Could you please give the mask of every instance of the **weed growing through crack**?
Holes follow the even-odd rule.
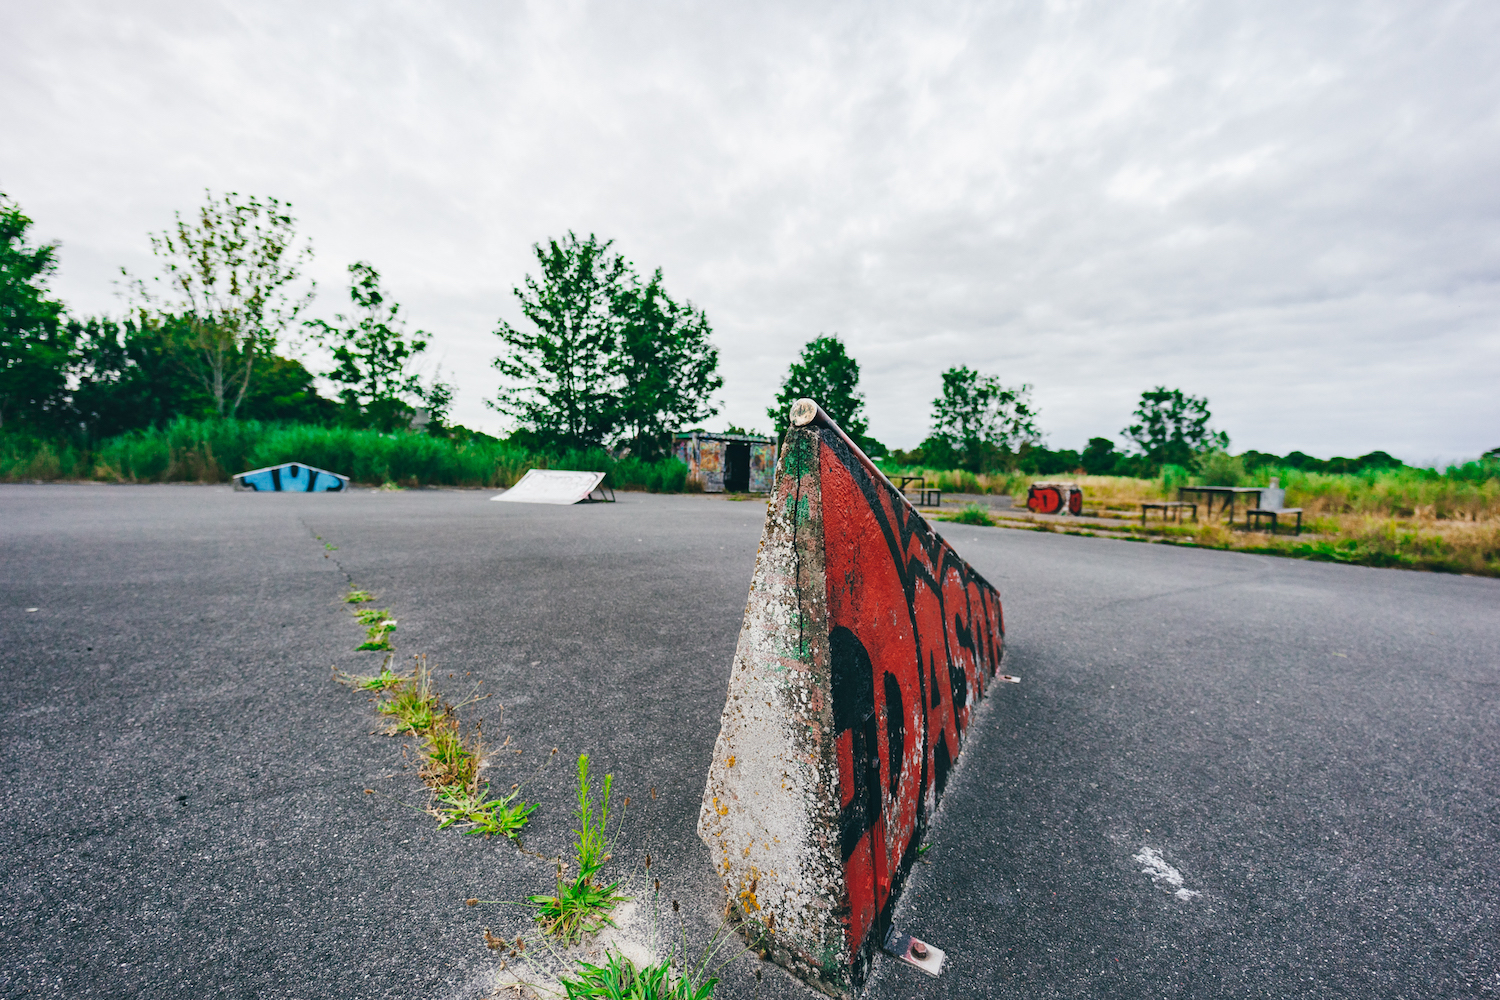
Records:
[[[487,758],[481,722],[465,733],[456,711],[483,698],[475,691],[456,705],[443,702],[434,687],[425,656],[418,655],[410,674],[399,674],[390,668],[392,657],[387,656],[378,675],[335,674],[337,680],[357,690],[371,691],[382,695],[376,709],[389,719],[387,735],[413,734],[421,741],[421,778],[432,793],[426,811],[438,820],[440,829],[459,827],[465,835],[502,836],[516,839],[537,806],[520,801],[521,785],[513,785],[508,795],[492,797],[489,783],[481,774]]]
[[[382,665],[379,673],[372,675],[359,675],[336,672],[336,679],[358,690],[382,692],[405,683],[406,677],[391,670],[390,665],[392,656],[388,655]]]
[[[373,595],[367,591],[358,589],[351,589],[344,599],[345,603],[355,604],[373,601],[374,599]]]
[[[385,610],[366,609],[355,612],[355,618],[362,625],[367,626],[367,638],[365,642],[356,647],[356,651],[388,651],[392,649],[390,642],[390,633],[397,629],[397,621]]]
[[[570,1000],[707,1000],[713,996],[725,967],[747,957],[768,955],[775,928],[774,918],[752,924],[727,903],[714,930],[700,947],[690,946],[689,917],[678,901],[665,899],[650,853],[645,853],[643,870],[636,866],[612,886],[592,886],[595,893],[607,892],[623,903],[634,882],[644,875],[650,887],[640,895],[647,899],[645,940],[636,939],[632,910],[623,910],[621,938],[645,949],[644,957],[633,948],[624,949],[609,932],[593,945],[582,941],[584,935],[614,925],[608,911],[600,912],[572,935],[554,928],[570,906],[579,909],[578,880],[567,882],[559,860],[557,896],[530,897],[529,905],[543,907],[535,915],[545,934],[529,948],[519,935],[514,942],[484,930],[483,943],[500,957],[501,988],[541,996],[565,996]],[[606,826],[610,811],[605,801],[593,799],[586,759],[579,762],[579,807],[574,854],[601,866],[624,849],[622,822],[631,800],[620,803],[620,820],[612,830]],[[473,898],[465,901],[470,907],[481,904],[526,905]],[[651,802],[646,802],[644,822],[650,827]],[[760,995],[761,972],[756,970],[756,996]],[[523,969],[542,979],[534,982]],[[654,787],[649,799],[658,798]]]
[[[618,892],[619,880],[605,886],[597,874],[610,859],[608,826],[609,800],[614,776],[607,774],[604,779],[601,798],[596,800],[590,783],[588,754],[578,757],[578,827],[575,831],[575,859],[578,865],[578,875],[570,881],[565,876],[565,864],[558,859],[556,895],[537,895],[528,897],[528,902],[537,907],[534,919],[542,925],[544,933],[559,938],[566,944],[577,943],[585,933],[594,933],[614,923],[610,915],[617,905],[632,898]]]
[[[388,734],[395,735],[409,732],[424,736],[432,728],[440,713],[438,696],[432,690],[430,672],[426,670],[424,658],[418,657],[412,674],[386,689],[387,698],[377,704],[377,711],[391,719]]]
[[[660,998],[664,1000],[706,1000],[712,996],[718,981],[715,977],[696,983],[684,976],[673,978],[671,958],[646,966],[639,966],[620,953],[612,951],[607,954],[605,967],[579,961],[576,980],[563,976],[561,982],[569,1000],[619,1000],[639,998]]]

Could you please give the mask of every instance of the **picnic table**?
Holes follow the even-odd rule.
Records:
[[[904,494],[906,494],[910,485],[915,484],[913,491],[919,494],[915,506],[930,506],[941,507],[941,489],[926,487],[925,478],[918,476],[899,476],[898,490]]]
[[[1179,486],[1178,495],[1179,501],[1183,500],[1184,494],[1193,493],[1205,499],[1207,516],[1213,518],[1215,510],[1215,500],[1217,496],[1219,505],[1218,510],[1220,514],[1228,512],[1230,525],[1234,523],[1236,501],[1242,496],[1254,493],[1255,501],[1250,507],[1259,508],[1262,493],[1266,491],[1267,487]]]

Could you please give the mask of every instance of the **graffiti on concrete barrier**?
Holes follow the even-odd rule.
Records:
[[[1045,514],[1082,514],[1083,490],[1075,483],[1047,482],[1035,482],[1028,489],[1027,508],[1033,512]]]
[[[824,991],[849,997],[866,977],[874,953],[883,943],[903,884],[960,753],[974,713],[1001,661],[1003,630],[999,594],[936,533],[909,502],[811,401],[795,404],[785,437],[699,817],[698,833],[710,847],[730,904],[743,917],[746,934],[775,961]]]
[[[841,439],[825,430],[819,451],[825,541],[830,665],[840,789],[839,838],[849,896],[846,936],[857,982],[889,925],[890,908],[918,849],[930,813],[942,795],[973,710],[1001,661],[1003,630],[999,594],[943,541],[883,477],[877,478]]]

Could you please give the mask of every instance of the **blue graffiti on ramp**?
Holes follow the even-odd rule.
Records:
[[[233,480],[235,489],[257,491],[336,492],[345,490],[349,482],[348,477],[297,463],[286,463],[281,465],[250,471],[236,475]]]

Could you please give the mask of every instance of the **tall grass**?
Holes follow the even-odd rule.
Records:
[[[998,474],[977,476],[966,471],[950,472],[910,469],[887,469],[887,475],[926,475],[927,483],[952,493],[1008,493],[1021,499],[1033,481],[1065,479],[1081,484],[1089,507],[1117,510],[1137,510],[1140,503],[1176,498],[1177,487],[1195,485],[1266,486],[1274,476],[1286,490],[1286,506],[1305,508],[1308,518],[1324,515],[1364,515],[1390,518],[1482,521],[1500,518],[1500,466],[1474,463],[1441,473],[1430,469],[1409,468],[1369,470],[1354,475],[1310,472],[1292,468],[1262,467],[1251,473],[1224,467],[1197,471],[1168,465],[1158,477],[1150,479],[1119,476]]]
[[[1005,495],[1014,493],[1018,483],[1020,491],[1024,493],[1031,480],[1050,478],[1019,473],[998,472],[977,474],[966,470],[947,470],[930,468],[922,466],[902,466],[881,462],[878,466],[895,482],[902,476],[921,476],[925,481],[925,487],[939,489],[945,493]]]
[[[357,483],[508,488],[530,468],[565,468],[607,472],[606,483],[616,488],[681,493],[687,486],[687,466],[673,458],[651,463],[633,457],[617,460],[602,450],[541,456],[496,440],[460,442],[407,432],[389,434],[348,428],[241,420],[203,420],[181,417],[164,427],[130,432],[85,448],[70,442],[47,441],[10,433],[0,437],[0,481],[50,481],[60,479],[94,479],[112,482],[227,482],[231,476],[246,470],[295,461],[347,475]]]

